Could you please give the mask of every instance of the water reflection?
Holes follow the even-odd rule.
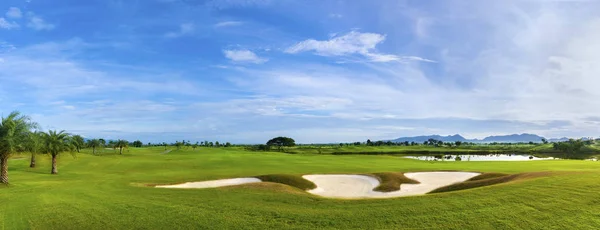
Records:
[[[438,155],[416,156],[408,156],[404,157],[414,159],[430,161],[518,161],[541,160],[548,160],[559,159],[554,157],[544,158],[540,158],[529,155],[505,154],[476,155],[461,155],[463,154],[455,155],[449,154],[447,155]]]

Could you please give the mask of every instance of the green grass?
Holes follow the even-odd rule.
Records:
[[[59,158],[59,175],[50,175],[50,159],[46,156],[38,156],[38,168],[30,169],[28,159],[9,160],[11,186],[0,188],[0,229],[288,229],[547,229],[596,229],[600,227],[600,182],[600,162],[567,160],[511,162],[428,162],[389,156],[288,154],[264,152],[258,153],[234,149],[185,149],[163,154],[165,148],[131,149],[120,156],[111,151],[96,157],[82,152],[76,160],[67,154]],[[554,171],[550,175],[454,192],[390,199],[340,200],[317,197],[290,186],[274,183],[261,183],[213,189],[162,189],[139,185],[173,183],[275,174],[302,175],[316,173],[339,173],[370,174],[380,172],[412,172],[433,170],[452,170],[514,174],[544,171]]]
[[[404,173],[398,172],[384,172],[382,173],[373,173],[369,175],[376,177],[380,181],[380,185],[373,189],[375,190],[373,191],[388,192],[396,191],[400,190],[400,184],[418,184],[419,182],[412,179],[405,177]]]

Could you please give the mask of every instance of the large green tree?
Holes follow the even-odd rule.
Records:
[[[133,147],[134,147],[138,148],[143,146],[143,143],[139,140],[137,140],[132,143]]]
[[[119,149],[120,154],[122,154],[122,152],[123,148],[127,148],[129,143],[125,140],[119,140],[121,139],[117,140],[114,144],[114,147]]]
[[[270,147],[273,146],[279,147],[277,148],[281,151],[283,147],[290,147],[295,146],[295,140],[291,138],[287,137],[283,137],[282,136],[271,139],[265,144]]]
[[[31,121],[30,117],[23,115],[17,111],[13,111],[7,117],[2,117],[0,125],[0,183],[5,184],[9,184],[8,169],[8,160],[11,155],[16,152],[18,147],[23,144],[24,141],[33,128],[37,127],[36,123]]]
[[[45,153],[50,154],[52,158],[52,167],[51,174],[58,174],[57,163],[57,158],[61,152],[69,151],[74,157],[76,147],[74,146],[72,141],[70,135],[63,130],[59,132],[50,130],[46,133],[42,133],[42,137],[44,145],[43,149]]]

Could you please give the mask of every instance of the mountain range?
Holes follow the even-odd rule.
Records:
[[[481,143],[498,142],[512,143],[523,142],[541,142],[544,137],[533,134],[522,133],[524,134],[501,135],[495,136],[489,136],[482,139],[467,139],[462,136],[458,134],[445,136],[437,135],[420,136],[408,137],[401,137],[390,141],[395,142],[406,142],[404,141],[421,143],[430,139],[440,140],[444,142],[453,142],[457,141],[468,142],[477,142]],[[569,139],[562,137],[564,138],[552,139],[548,139],[548,141],[564,141]]]

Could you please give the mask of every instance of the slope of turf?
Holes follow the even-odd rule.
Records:
[[[400,190],[400,184],[419,184],[419,182],[415,180],[405,177],[404,173],[396,172],[384,172],[380,173],[373,173],[369,176],[373,176],[380,181],[380,185],[373,189],[374,191],[387,192],[397,191]]]
[[[478,178],[474,177],[467,181],[446,186],[436,189],[429,193],[437,193],[455,191],[475,188],[480,187],[487,186],[514,181],[533,178],[538,177],[547,176],[551,174],[548,172],[537,172],[533,173],[526,173],[507,175],[506,174],[492,173],[483,174]]]
[[[487,179],[501,177],[506,176],[509,174],[499,173],[483,173],[479,175],[472,178],[466,181],[474,181]]]
[[[304,177],[296,175],[280,174],[272,174],[268,175],[256,176],[256,178],[258,178],[265,182],[270,182],[283,184],[298,188],[302,190],[308,190],[316,188],[316,185],[312,182],[303,178]]]
[[[30,169],[28,160],[9,160],[9,173],[12,185],[0,188],[0,229],[267,229],[407,229],[596,229],[600,227],[600,206],[596,205],[600,196],[600,162],[567,160],[512,162],[426,162],[390,156],[326,155],[295,155],[276,153],[258,153],[229,149],[204,148],[180,150],[161,155],[165,148],[131,148],[122,155],[110,154],[94,156],[83,153],[76,159],[66,154],[59,159],[59,175],[50,175],[50,159],[46,156],[38,156],[38,168]],[[517,174],[527,172],[558,171],[547,176],[467,190],[421,196],[378,200],[340,200],[317,197],[289,186],[273,183],[260,183],[223,188],[205,189],[159,189],[135,184],[159,184],[276,174],[300,175],[318,173],[341,173],[364,174],[380,172],[411,172],[436,170],[455,170]]]

